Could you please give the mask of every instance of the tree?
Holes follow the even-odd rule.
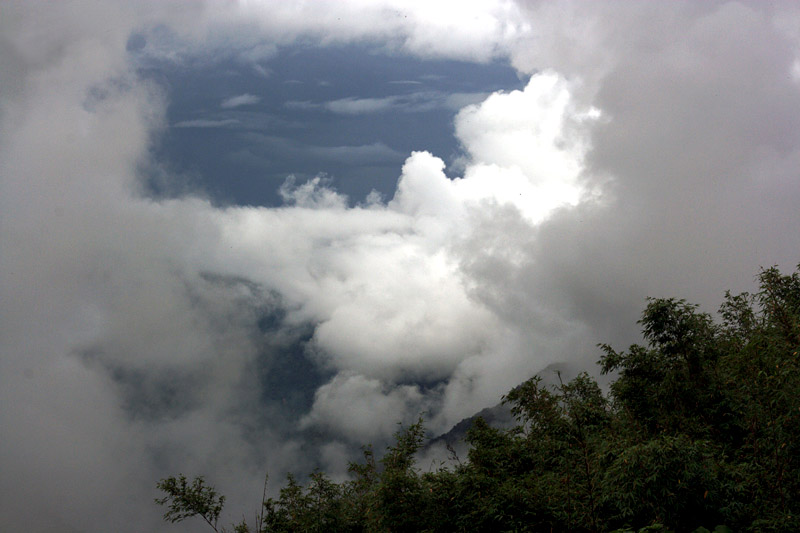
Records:
[[[194,516],[200,516],[214,531],[218,531],[217,524],[219,516],[224,505],[225,496],[218,496],[213,487],[205,485],[203,477],[197,477],[190,484],[182,473],[177,478],[173,476],[163,479],[157,484],[157,488],[167,494],[163,497],[154,499],[157,504],[162,505],[169,504],[169,508],[164,515],[164,520],[174,523],[179,522]]]
[[[714,531],[800,531],[800,268],[788,276],[771,267],[758,273],[758,293],[726,294],[717,319],[682,299],[649,299],[639,322],[644,342],[620,351],[601,344],[600,372],[616,375],[607,396],[586,372],[569,382],[547,387],[535,375],[502,397],[518,421],[516,427],[499,430],[476,418],[467,434],[468,460],[422,474],[414,460],[424,441],[423,421],[399,429],[382,458],[376,460],[371,447],[364,447],[364,462],[350,464],[351,480],[336,484],[320,472],[313,472],[304,486],[290,475],[277,500],[264,498],[256,529],[257,533],[301,531],[395,532],[402,531],[557,531],[584,532],[707,531],[716,524]],[[164,519],[174,522],[199,514],[214,530],[225,499],[198,478],[189,484],[183,476],[162,480],[157,487],[167,494],[156,502],[171,505]],[[243,533],[251,531],[243,521],[234,531]]]

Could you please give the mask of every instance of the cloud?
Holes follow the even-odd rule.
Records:
[[[310,155],[321,160],[350,162],[348,161],[358,161],[363,163],[393,161],[402,162],[405,155],[397,151],[380,142],[376,142],[368,145],[348,146],[313,146],[306,149]]]
[[[240,123],[240,121],[236,119],[221,119],[217,120],[211,119],[196,119],[192,120],[188,120],[180,121],[172,125],[173,127],[184,128],[214,128],[231,126]]]
[[[314,103],[310,101],[298,101],[294,100],[292,101],[288,101],[283,104],[288,109],[307,110],[311,110],[320,108],[320,104]],[[303,82],[297,81],[292,81],[292,83],[299,84]]]
[[[336,435],[355,445],[359,445],[376,437],[387,439],[398,430],[397,422],[413,420],[425,410],[425,397],[418,387],[408,385],[387,387],[385,383],[356,374],[343,373],[338,375],[330,382],[319,388],[316,394],[315,403],[309,414],[301,422],[301,426],[331,429]]]
[[[535,256],[544,270],[535,269],[535,276],[552,281],[551,286],[583,319],[616,328],[602,317],[601,302],[618,306],[635,305],[637,295],[679,295],[712,305],[727,287],[748,287],[759,265],[780,264],[789,269],[798,260],[777,220],[796,220],[780,196],[798,197],[786,184],[784,167],[797,157],[796,121],[800,118],[793,110],[798,96],[795,82],[785,76],[795,57],[794,46],[779,27],[784,13],[764,11],[756,4],[726,4],[703,10],[692,4],[681,4],[671,13],[671,24],[653,24],[653,12],[640,6],[627,10],[621,20],[604,9],[587,18],[559,5],[557,16],[595,22],[585,39],[576,39],[575,54],[567,57],[555,52],[545,58],[521,52],[518,61],[532,61],[567,72],[580,72],[584,80],[583,90],[573,94],[590,97],[605,117],[594,126],[584,179],[605,191],[603,206],[587,205],[551,220],[541,231]],[[725,29],[735,25],[747,30],[733,34]],[[550,9],[542,4],[534,7],[540,16]],[[564,36],[544,33],[543,42]]]
[[[460,2],[448,1],[431,3],[422,1],[404,2],[393,0],[366,3],[362,2],[292,6],[274,1],[242,2],[229,9],[216,6],[225,16],[248,21],[260,31],[282,42],[301,36],[316,38],[326,43],[351,42],[355,40],[376,42],[382,48],[429,58],[450,58],[484,62],[504,54],[503,43],[524,32],[529,23],[520,16],[520,10],[516,3],[501,0]]]
[[[453,111],[458,111],[468,106],[481,103],[484,100],[490,95],[487,93],[455,93],[447,94],[443,99],[440,106]]]
[[[396,95],[378,98],[363,98],[349,97],[321,103],[316,103],[308,101],[289,101],[284,104],[287,108],[301,110],[325,110],[335,114],[352,115],[379,113],[391,111],[410,112],[423,112],[438,108],[442,108],[456,111],[468,105],[479,103],[487,97],[488,93],[455,93],[449,94],[436,91],[423,91],[402,95]]]
[[[260,97],[250,94],[245,94],[239,95],[232,97],[226,99],[221,102],[221,107],[225,109],[230,109],[242,106],[245,106],[255,104],[261,101]]]
[[[395,106],[398,99],[397,97],[387,97],[383,98],[346,98],[325,103],[324,108],[334,113],[343,114],[356,114],[371,113],[385,111]]]
[[[229,496],[231,520],[237,520],[259,489],[264,470],[277,480],[289,469],[304,471],[319,454],[328,465],[347,456],[341,443],[385,438],[398,418],[411,419],[426,409],[434,432],[491,403],[520,380],[555,360],[590,366],[600,340],[623,344],[636,340],[634,320],[647,295],[688,297],[712,311],[724,289],[747,290],[760,264],[790,268],[798,262],[800,127],[795,6],[753,3],[579,4],[568,2],[461,2],[449,11],[439,3],[330,3],[298,8],[281,3],[96,3],[82,10],[55,4],[44,10],[26,3],[8,3],[0,26],[0,172],[0,423],[13,437],[0,441],[0,530],[160,531],[160,511],[152,505],[154,480],[171,473],[204,474]],[[283,44],[298,38],[316,45],[365,40],[414,55],[486,61],[504,55],[531,78],[524,90],[498,93],[468,105],[456,116],[455,132],[464,149],[457,179],[447,178],[444,160],[424,150],[407,155],[393,198],[353,206],[320,180],[285,185],[283,208],[217,207],[192,195],[157,201],[142,196],[141,170],[165,126],[166,90],[138,77],[132,54],[159,54],[187,67],[194,56],[213,61],[215,49],[236,56],[259,43]],[[379,142],[361,147],[326,147],[316,157],[397,156]],[[132,33],[144,36],[132,50],[125,50]],[[269,45],[253,57],[269,57]]]
[[[346,145],[332,146],[306,145],[289,138],[275,136],[258,133],[248,133],[242,137],[254,146],[256,151],[262,151],[266,152],[279,151],[283,154],[299,158],[307,158],[312,157],[318,160],[349,163],[357,162],[363,164],[386,162],[396,162],[400,164],[404,160],[405,155],[381,142],[377,142],[366,145]]]

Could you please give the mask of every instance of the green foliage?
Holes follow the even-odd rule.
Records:
[[[783,275],[774,267],[760,272],[758,293],[726,294],[717,320],[681,299],[650,299],[639,322],[645,343],[620,351],[601,344],[600,372],[615,375],[607,396],[587,373],[549,388],[536,376],[514,388],[503,398],[518,422],[509,430],[494,428],[477,418],[468,432],[469,460],[421,474],[414,459],[424,442],[423,420],[397,431],[394,443],[378,461],[370,447],[365,447],[363,462],[350,464],[351,479],[338,484],[316,471],[303,486],[290,475],[277,500],[265,499],[254,531],[244,522],[236,527],[236,532],[343,531],[356,532],[465,531],[614,531],[619,533],[685,531],[723,533],[733,531],[800,531],[800,303],[800,273]],[[164,519],[175,522],[198,514],[215,529],[224,500],[198,478],[191,485],[181,476],[160,481],[158,487],[168,495],[157,502],[171,505]]]
[[[346,521],[343,515],[342,487],[334,483],[322,473],[318,471],[311,474],[307,487],[300,486],[292,475],[287,476],[287,484],[280,492],[280,497],[277,501],[272,499],[266,500],[264,504],[265,515],[264,519],[265,527],[264,531],[343,531]]]
[[[164,520],[174,523],[182,521],[187,518],[199,515],[209,525],[217,532],[217,522],[225,501],[225,496],[218,496],[214,488],[206,485],[202,477],[197,477],[190,484],[182,473],[177,478],[173,476],[163,479],[157,484],[157,488],[164,492],[165,496],[155,500],[160,506],[169,504],[169,508],[164,515]]]

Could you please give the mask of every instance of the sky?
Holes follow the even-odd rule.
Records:
[[[800,12],[793,2],[364,1],[4,1],[0,1],[0,475],[0,530],[42,532],[191,531],[198,525],[162,525],[155,481],[171,474],[203,475],[228,497],[226,524],[255,513],[265,472],[273,495],[285,474],[320,467],[339,480],[362,443],[386,443],[398,426],[423,414],[431,437],[498,400],[514,385],[555,363],[595,372],[600,341],[622,348],[640,340],[635,322],[648,297],[683,297],[714,313],[725,291],[752,291],[760,266],[793,270],[800,260]]]

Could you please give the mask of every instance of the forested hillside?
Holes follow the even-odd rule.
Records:
[[[650,299],[639,321],[645,342],[622,351],[601,344],[600,371],[616,376],[607,396],[587,373],[553,387],[543,386],[539,378],[531,378],[503,397],[519,422],[513,429],[495,429],[478,419],[468,431],[469,457],[433,472],[419,472],[413,459],[425,440],[422,420],[398,432],[395,443],[378,459],[367,446],[362,462],[350,465],[351,480],[338,484],[316,471],[303,486],[290,476],[277,499],[267,499],[255,521],[232,526],[236,532],[309,531],[630,531],[800,531],[800,359],[800,268],[789,276],[773,268],[760,271],[757,294],[726,295],[717,319],[680,299]],[[180,475],[158,483],[165,496],[157,502],[169,507],[164,519],[174,522],[199,514],[215,530],[224,499],[200,479],[190,482]]]

